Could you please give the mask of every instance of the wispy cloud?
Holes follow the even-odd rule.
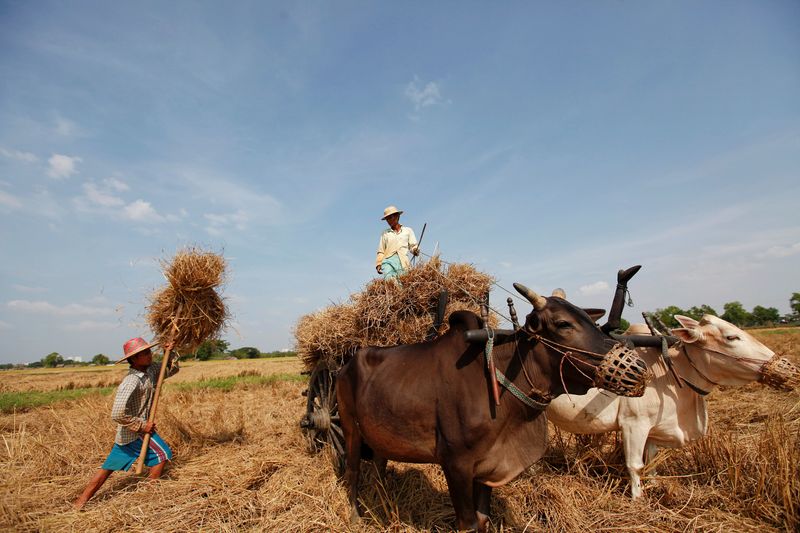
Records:
[[[42,293],[47,291],[48,289],[41,287],[33,287],[17,284],[13,284],[12,288],[20,292],[31,293]]]
[[[609,292],[609,284],[604,281],[597,281],[597,282],[579,287],[579,291],[582,295],[586,296],[602,294]]]
[[[21,200],[15,196],[11,194],[4,191],[0,190],[0,206],[3,206],[13,210],[21,208],[23,204]]]
[[[131,220],[141,222],[149,222],[158,223],[165,220],[150,203],[141,199],[139,199],[123,207],[123,212],[125,217]]]
[[[413,80],[406,85],[405,95],[414,105],[416,111],[426,107],[442,103],[442,97],[439,85],[433,81],[425,83],[420,81],[416,75]]]
[[[788,257],[793,255],[800,254],[800,242],[785,246],[772,246],[765,251],[756,255],[759,258],[779,258]]]
[[[89,202],[95,205],[106,207],[115,207],[123,205],[125,203],[123,199],[112,194],[111,194],[106,190],[101,190],[95,183],[84,183],[83,186],[84,193]]]
[[[7,303],[7,307],[16,311],[57,316],[99,316],[110,315],[114,313],[114,309],[103,307],[93,307],[80,304],[70,304],[60,307],[48,302],[44,301],[12,300]]]
[[[77,331],[81,332],[94,331],[107,331],[121,327],[119,322],[107,322],[99,321],[85,320],[77,323],[64,325],[61,329],[65,331]]]
[[[31,153],[0,147],[0,156],[7,158],[12,159],[18,160],[26,162],[35,162],[39,159],[37,156]]]
[[[78,172],[76,168],[76,164],[82,161],[82,158],[69,156],[60,154],[53,154],[48,161],[49,166],[47,174],[54,179],[62,179],[67,178]]]
[[[13,329],[13,326],[10,324],[6,322],[0,320],[0,330],[8,330]]]

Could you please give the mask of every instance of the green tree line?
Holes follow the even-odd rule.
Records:
[[[715,309],[707,305],[693,306],[686,310],[674,305],[663,308],[656,309],[653,314],[666,325],[670,327],[679,327],[679,323],[673,318],[676,314],[690,317],[698,320],[705,314],[716,316],[740,327],[767,326],[775,325],[784,321],[795,321],[800,320],[800,292],[794,292],[789,300],[792,313],[786,317],[782,317],[777,308],[757,305],[751,311],[747,311],[739,300],[723,304],[723,311],[720,315]]]

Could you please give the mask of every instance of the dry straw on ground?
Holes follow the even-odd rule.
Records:
[[[388,346],[421,342],[433,325],[436,306],[441,291],[446,290],[449,295],[446,316],[457,310],[469,310],[479,313],[481,300],[489,291],[494,278],[476,270],[471,264],[452,264],[445,266],[437,257],[413,267],[396,281],[378,278],[368,283],[361,293],[353,294],[347,303],[335,304],[300,318],[295,327],[296,351],[308,370],[313,369],[320,360],[333,367],[339,366],[361,346]],[[496,328],[497,318],[492,313],[489,323]],[[445,321],[440,333],[448,328]]]
[[[227,309],[223,300],[215,290],[225,282],[226,263],[221,255],[191,247],[180,251],[170,261],[162,260],[162,269],[169,284],[151,294],[147,317],[148,324],[162,344],[172,340],[177,351],[182,352],[190,352],[205,340],[215,338],[221,333],[229,318]]]

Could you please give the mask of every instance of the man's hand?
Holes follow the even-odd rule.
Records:
[[[155,432],[156,429],[156,425],[154,421],[148,421],[143,428],[143,433],[151,433]]]
[[[420,251],[418,246],[416,246],[411,249],[411,251],[412,255],[417,256],[419,255]]]
[[[376,268],[376,270],[378,274],[382,274],[382,267],[381,265],[377,265]]]

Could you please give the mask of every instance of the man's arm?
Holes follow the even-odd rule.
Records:
[[[378,247],[375,266],[378,273],[382,273],[381,265],[385,256],[386,242],[385,234],[381,234]]]
[[[407,227],[409,234],[408,241],[409,249],[413,255],[417,256],[419,253],[418,241],[417,240],[414,232],[412,228]]]

